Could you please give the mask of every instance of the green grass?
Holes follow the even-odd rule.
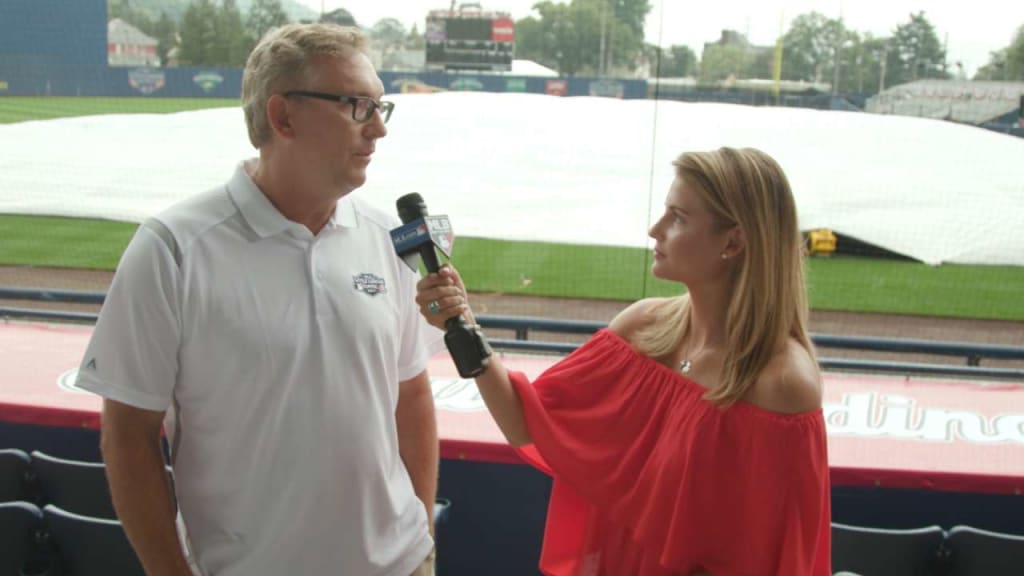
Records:
[[[121,222],[54,217],[21,216],[3,215],[0,219],[0,265],[28,266],[111,270],[115,268],[122,253],[135,231],[135,224]]]
[[[932,267],[913,262],[846,257],[814,258],[807,263],[811,305],[813,309],[1024,321],[1024,267],[947,265]],[[473,291],[543,296],[631,301],[644,296],[661,296],[680,293],[680,286],[651,277],[648,252],[642,249],[457,238],[453,259]],[[121,222],[26,216],[0,216],[0,265],[45,266],[68,268],[114,269],[136,226]]]
[[[844,257],[814,258],[807,263],[811,305],[813,309],[1024,321],[1024,267],[943,265],[936,268],[913,262]],[[638,249],[458,238],[455,261],[474,291],[618,300],[628,301],[644,296],[678,294],[680,286],[651,278],[647,251]],[[114,269],[134,230],[135,224],[106,221],[0,215],[0,265]],[[0,124],[38,119],[113,113],[164,113],[240,105],[235,99],[94,98],[48,97],[0,97]]]
[[[123,98],[97,97],[0,97],[0,123],[8,123],[65,117],[106,114],[145,113],[169,113],[219,107],[240,107],[239,101],[234,99],[204,99],[127,97]]]

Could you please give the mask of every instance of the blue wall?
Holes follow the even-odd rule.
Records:
[[[0,0],[0,83],[6,82],[9,91],[12,86],[32,86],[35,93],[75,94],[76,87],[88,82],[98,69],[106,65],[107,52],[106,35],[106,0]]]

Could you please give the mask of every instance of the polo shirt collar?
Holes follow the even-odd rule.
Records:
[[[230,197],[249,226],[262,238],[274,236],[290,229],[298,225],[282,215],[252,180],[248,169],[255,167],[257,160],[252,159],[239,164],[227,187]],[[325,229],[358,227],[358,220],[355,208],[347,195],[338,201],[334,212],[325,226]]]

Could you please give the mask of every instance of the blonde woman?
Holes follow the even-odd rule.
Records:
[[[488,407],[509,442],[529,460],[555,477],[540,568],[547,575],[661,576],[666,575],[826,575],[830,573],[830,500],[825,427],[821,410],[822,382],[806,328],[807,308],[802,267],[802,247],[794,200],[785,174],[774,160],[759,150],[723,148],[715,151],[684,153],[674,163],[677,175],[666,197],[664,212],[648,233],[655,240],[652,274],[687,286],[686,296],[644,299],[626,308],[603,331],[531,383],[521,374],[508,371],[496,358],[476,381]],[[473,319],[458,272],[449,267],[419,281],[417,302],[430,323],[442,327],[444,319],[461,313]]]

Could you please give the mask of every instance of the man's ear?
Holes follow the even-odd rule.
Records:
[[[741,254],[746,248],[746,241],[744,231],[737,225],[731,228],[727,234],[727,242],[725,247],[722,252],[723,258],[732,258]]]
[[[292,114],[294,110],[289,104],[288,100],[280,94],[274,94],[267,100],[266,111],[269,127],[278,135],[286,139],[292,139],[295,134]]]

